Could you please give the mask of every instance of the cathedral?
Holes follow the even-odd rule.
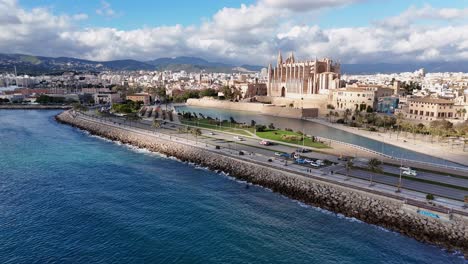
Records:
[[[293,52],[284,62],[280,51],[278,58],[277,65],[273,68],[271,63],[268,68],[268,96],[276,97],[297,98],[311,98],[315,95],[328,95],[330,90],[339,88],[340,82],[340,65],[327,58],[319,60],[315,59],[310,61],[297,62],[296,63]]]

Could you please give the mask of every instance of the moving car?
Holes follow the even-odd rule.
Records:
[[[208,135],[216,135],[212,132],[209,132]]]
[[[298,154],[294,154],[294,158],[297,159],[301,158],[300,157],[300,155]]]
[[[273,154],[276,156],[282,156],[283,154],[284,153],[276,152]]]
[[[304,148],[298,148],[296,151],[296,152],[301,153],[307,153],[311,151],[311,150]]]
[[[234,136],[234,139],[238,141],[244,141],[244,139],[243,138],[238,136]]]
[[[258,143],[262,144],[260,145],[269,146],[273,144],[271,142],[266,140],[263,140]]]
[[[402,173],[403,175],[410,176],[417,176],[417,172],[414,170],[403,170]]]

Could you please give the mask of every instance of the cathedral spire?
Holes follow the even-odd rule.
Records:
[[[290,57],[290,62],[293,63],[295,63],[295,59],[294,54],[292,51]]]
[[[283,63],[282,54],[281,55],[281,50],[279,50],[278,60],[277,64],[280,65]]]

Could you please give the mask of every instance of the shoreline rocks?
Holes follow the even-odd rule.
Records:
[[[245,161],[200,148],[124,129],[86,120],[72,115],[68,110],[56,116],[58,122],[66,124],[88,131],[89,133],[156,152],[175,157],[184,162],[191,162],[214,171],[223,171],[236,178],[254,184],[259,185],[298,201],[361,220],[367,223],[377,225],[403,234],[420,241],[433,244],[451,250],[459,250],[468,258],[468,220],[460,216],[454,216],[452,220],[430,218],[416,213],[401,201],[329,183],[324,182]]]

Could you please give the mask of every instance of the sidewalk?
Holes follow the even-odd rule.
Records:
[[[431,143],[426,141],[422,141],[417,137],[415,141],[412,136],[404,137],[405,133],[403,132],[397,137],[397,133],[388,133],[365,131],[367,130],[347,126],[340,124],[331,123],[322,119],[310,119],[309,121],[317,123],[338,129],[361,136],[366,137],[381,142],[425,154],[430,153],[431,156],[451,161],[468,166],[468,151],[463,152],[461,145],[453,148],[449,145],[444,145],[438,142]],[[408,135],[412,135],[409,132]]]

